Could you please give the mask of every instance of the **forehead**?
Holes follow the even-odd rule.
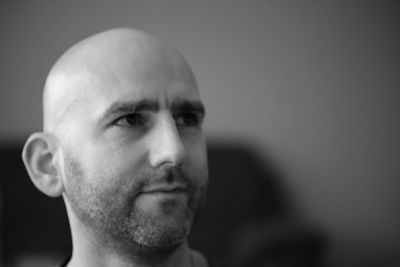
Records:
[[[128,97],[138,98],[147,97],[158,98],[162,96],[166,97],[166,100],[170,100],[175,97],[195,97],[198,93],[196,81],[190,69],[184,61],[180,61],[172,58],[158,57],[160,58],[149,58],[145,60],[136,60],[128,61],[122,60],[118,62],[111,62],[107,64],[101,65],[90,71],[93,75],[93,94],[106,97],[109,100]]]
[[[77,94],[74,103],[76,110],[80,114],[79,117],[86,116],[91,120],[98,120],[104,112],[116,103],[125,102],[135,102],[143,100],[148,100],[153,102],[157,102],[160,108],[170,109],[176,101],[199,101],[200,99],[196,82],[193,73],[186,62],[179,54],[155,51],[154,53],[148,54],[142,54],[136,57],[123,55],[111,58],[112,60],[101,63],[99,62],[86,66],[86,76],[90,78],[82,79],[83,86]]]
[[[162,102],[164,101],[168,102],[178,97],[183,98],[198,98],[198,91],[195,79],[188,65],[183,61],[167,55],[150,55],[147,59],[140,58],[136,60],[126,61],[126,59],[122,59],[118,62],[112,62],[99,66],[94,70],[92,70],[94,87],[93,94],[103,97],[108,102],[118,101],[126,99],[136,100],[134,99],[150,98],[157,99]]]

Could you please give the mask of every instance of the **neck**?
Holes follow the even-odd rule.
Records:
[[[81,243],[78,245],[74,244],[72,257],[67,267],[99,266],[100,267],[114,266],[118,266],[122,267],[126,266],[137,267],[156,267],[160,266],[173,267],[190,267],[201,266],[194,263],[194,257],[193,259],[194,252],[190,250],[185,242],[182,244],[173,252],[169,256],[159,260],[151,262],[138,256],[133,252],[133,253],[122,252],[115,249],[100,247],[93,244],[87,245]]]

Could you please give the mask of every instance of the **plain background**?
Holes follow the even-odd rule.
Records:
[[[282,183],[290,194],[299,216],[305,221],[324,229],[329,238],[328,248],[325,260],[327,266],[382,266],[400,257],[400,124],[400,34],[400,6],[394,1],[279,1],[275,0],[263,1],[181,1],[177,0],[161,1],[148,0],[138,1],[34,1],[2,0],[0,4],[0,137],[3,142],[26,139],[30,133],[41,129],[41,92],[47,72],[60,54],[74,43],[91,34],[118,26],[130,26],[145,30],[163,39],[183,53],[195,71],[207,112],[205,130],[210,139],[246,143],[275,164],[282,173]]]

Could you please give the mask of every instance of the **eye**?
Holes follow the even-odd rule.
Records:
[[[123,127],[140,127],[145,125],[146,121],[144,115],[139,113],[133,113],[122,116],[115,121],[115,125]]]
[[[174,116],[175,122],[177,126],[183,126],[190,127],[199,126],[201,122],[201,118],[195,113],[179,113]]]

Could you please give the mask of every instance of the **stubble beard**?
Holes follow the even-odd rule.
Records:
[[[85,176],[85,172],[80,163],[68,153],[65,158],[65,174],[66,178],[65,195],[73,211],[80,222],[96,236],[100,242],[115,249],[130,253],[144,260],[152,262],[162,260],[168,257],[185,241],[191,230],[193,224],[196,220],[205,198],[206,185],[196,189],[192,181],[183,175],[188,187],[188,200],[187,207],[179,213],[165,215],[162,204],[159,208],[161,214],[153,215],[149,214],[134,205],[135,193],[139,190],[141,185],[132,185],[116,187],[112,190],[99,191]],[[148,173],[137,174],[144,178]]]

